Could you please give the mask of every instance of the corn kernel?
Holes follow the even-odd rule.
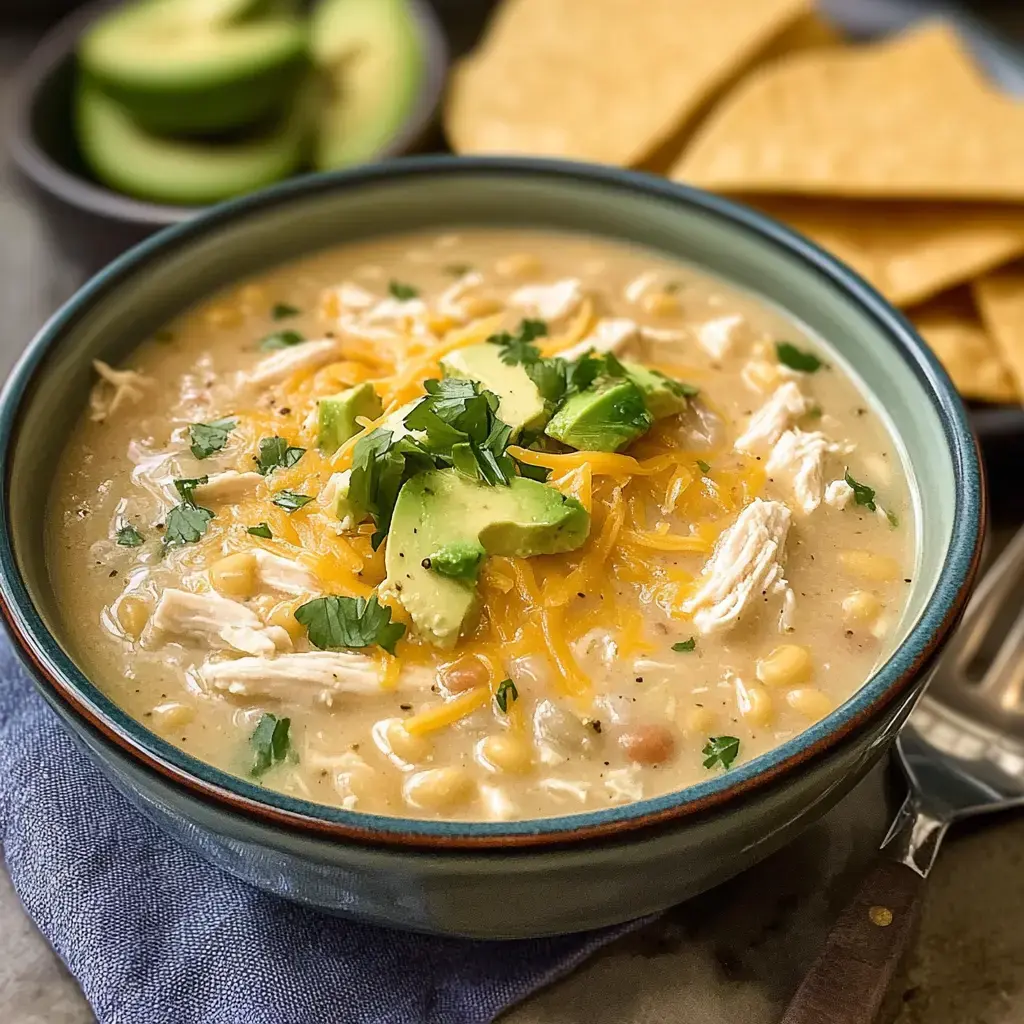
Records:
[[[694,707],[687,710],[683,716],[683,727],[687,734],[706,735],[712,731],[715,719],[712,711],[705,707]]]
[[[653,315],[661,317],[674,316],[679,314],[681,310],[680,302],[677,297],[666,292],[651,292],[643,296],[641,304],[645,311]]]
[[[283,628],[294,641],[301,637],[304,632],[304,628],[294,616],[295,601],[288,601],[276,605],[266,617],[269,624]]]
[[[857,590],[848,595],[842,602],[842,608],[844,617],[848,623],[869,623],[877,618],[881,611],[882,607],[880,600],[873,594],[867,591]]]
[[[167,729],[176,729],[191,722],[195,716],[195,710],[192,706],[176,701],[169,701],[155,706],[152,710],[152,718],[159,727]]]
[[[496,273],[501,276],[521,279],[535,276],[539,274],[541,269],[541,263],[535,256],[524,253],[517,253],[504,258],[498,261],[495,266]]]
[[[485,766],[494,770],[514,774],[524,774],[529,772],[533,765],[532,753],[528,742],[522,737],[503,733],[499,733],[482,738],[477,748],[478,754]]]
[[[215,328],[231,328],[240,326],[243,321],[243,316],[240,310],[236,307],[228,305],[219,305],[208,308],[203,315],[204,322],[209,326]]]
[[[900,567],[894,559],[866,550],[856,549],[839,552],[839,562],[844,571],[852,575],[878,582],[888,582],[896,580],[900,574]]]
[[[401,760],[407,763],[413,763],[422,762],[428,759],[432,750],[432,743],[428,738],[409,733],[400,719],[395,718],[383,723],[383,736],[390,751]]]
[[[818,721],[830,713],[833,707],[832,703],[825,693],[814,687],[801,687],[790,690],[786,696],[787,703],[796,711],[811,721]]]
[[[753,725],[759,727],[766,727],[771,723],[774,712],[772,699],[766,688],[758,684],[751,684],[743,688],[739,695],[739,710],[741,715]]]
[[[503,308],[500,301],[492,297],[484,296],[468,296],[458,303],[465,316],[471,319],[476,319],[499,312]]]
[[[403,794],[407,803],[418,808],[435,811],[447,811],[471,801],[478,787],[466,768],[453,766],[425,770],[412,775],[406,782],[403,788]]]
[[[759,681],[771,687],[794,686],[804,682],[811,677],[813,669],[811,655],[805,647],[793,644],[787,644],[776,647],[764,658],[758,660],[756,667],[756,676]]]
[[[116,605],[116,617],[119,624],[126,634],[134,639],[140,637],[148,621],[150,614],[150,610],[148,602],[141,598],[129,595],[121,598]]]
[[[212,586],[220,593],[237,598],[250,597],[258,588],[258,568],[255,556],[251,551],[236,553],[223,557],[209,567],[209,574]]]

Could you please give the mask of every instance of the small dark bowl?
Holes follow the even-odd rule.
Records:
[[[77,146],[72,109],[76,43],[90,24],[116,4],[101,0],[64,19],[45,36],[23,66],[15,87],[11,152],[15,163],[31,184],[55,244],[84,280],[128,248],[163,227],[178,223],[206,208],[158,204],[121,194],[96,181],[86,166]],[[409,0],[417,21],[425,59],[424,81],[420,96],[402,128],[373,159],[379,160],[406,154],[425,138],[435,119],[443,93],[448,64],[448,46],[437,15],[426,0]]]

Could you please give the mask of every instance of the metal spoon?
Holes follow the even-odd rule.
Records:
[[[882,845],[882,855],[832,929],[824,949],[804,979],[783,1017],[782,1024],[870,1024],[875,1020],[910,939],[926,879],[949,826],[968,817],[1024,804],[1024,527],[1005,548],[981,582],[938,665],[927,693],[904,726],[897,743],[898,756],[909,783],[909,794]]]

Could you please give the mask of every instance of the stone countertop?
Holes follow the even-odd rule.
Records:
[[[892,783],[881,768],[866,778],[834,811],[785,850],[735,880],[672,911],[648,928],[611,946],[567,978],[507,1014],[508,1024],[769,1024],[777,1018],[886,828]],[[1024,1019],[1024,818],[1006,816],[952,837],[929,884],[920,938],[908,980],[902,984],[899,1024],[1017,1024]],[[5,374],[26,340],[76,284],[74,271],[63,263],[5,161],[0,162],[0,309],[4,310],[0,345],[0,374]],[[0,871],[0,1020],[8,1024],[87,1024],[94,1019],[74,981],[27,918],[5,874]],[[27,37],[0,38],[0,141],[7,136],[11,73],[30,42]]]

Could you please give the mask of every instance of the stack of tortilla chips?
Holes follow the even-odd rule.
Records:
[[[897,37],[865,45],[847,42],[816,16],[810,0],[504,0],[480,47],[457,68],[448,99],[445,124],[451,144],[459,152],[536,154],[597,161],[666,172],[678,180],[735,196],[790,224],[839,256],[909,314],[966,397],[989,402],[1024,402],[1024,102],[1002,93],[985,78],[952,30],[942,22],[923,23]]]

